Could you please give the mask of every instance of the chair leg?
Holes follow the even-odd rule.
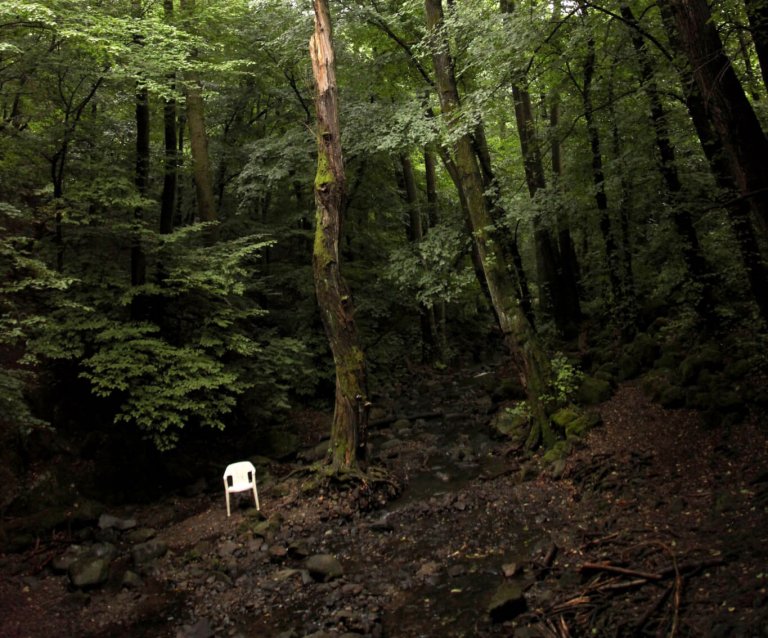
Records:
[[[255,483],[253,489],[253,490],[256,508],[258,510],[260,510],[259,500],[258,498],[257,489],[255,485]]]
[[[229,517],[231,516],[230,505],[230,498],[229,491],[225,489],[225,493],[227,512],[227,516]]]

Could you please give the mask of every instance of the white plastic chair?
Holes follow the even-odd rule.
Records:
[[[256,483],[256,474],[255,469],[252,463],[248,461],[243,461],[228,465],[223,476],[225,490],[225,494],[228,518],[231,516],[230,503],[230,493],[247,491],[252,489],[255,501],[256,509],[260,509]]]

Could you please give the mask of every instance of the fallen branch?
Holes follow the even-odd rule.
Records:
[[[602,571],[637,577],[647,580],[662,580],[664,575],[657,573],[652,573],[629,569],[624,568],[612,565],[608,563],[592,563],[589,562],[582,564],[580,571]]]

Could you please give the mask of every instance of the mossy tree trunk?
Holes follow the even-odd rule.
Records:
[[[495,228],[486,205],[484,183],[471,135],[466,133],[458,136],[453,144],[453,149],[456,178],[464,197],[475,246],[479,255],[482,269],[497,321],[526,391],[532,422],[528,445],[532,447],[541,441],[547,446],[554,444],[554,435],[549,424],[544,398],[551,376],[549,361],[515,294],[515,284],[503,259],[495,252],[504,242]],[[442,0],[425,0],[427,27],[433,39],[432,54],[441,108],[452,128],[460,128],[460,103],[448,41],[444,33]]]
[[[336,80],[331,20],[327,0],[314,0],[315,28],[309,46],[316,88],[317,145],[318,153],[317,169],[314,187],[316,210],[316,224],[313,254],[313,269],[317,301],[334,360],[336,371],[335,405],[331,435],[331,463],[336,471],[355,469],[365,456],[366,434],[368,415],[366,368],[364,355],[359,343],[350,293],[340,271],[339,247],[346,182],[342,154],[338,110],[338,90]]]

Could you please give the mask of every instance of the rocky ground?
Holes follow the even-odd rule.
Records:
[[[604,424],[590,431],[562,464],[524,457],[507,442],[491,438],[488,425],[494,410],[493,373],[478,371],[460,378],[446,374],[399,388],[371,432],[374,456],[404,490],[393,500],[394,484],[315,486],[303,462],[262,464],[261,511],[257,513],[243,495],[229,519],[217,483],[188,496],[174,495],[152,505],[118,508],[101,517],[97,526],[56,532],[25,552],[0,555],[0,636],[7,638],[53,636],[204,638],[210,636],[284,637],[327,636],[419,637],[424,636],[768,636],[768,448],[765,426],[755,419],[729,429],[704,429],[696,412],[663,409],[649,402],[634,383],[622,385],[610,400],[597,407]],[[306,417],[306,443],[318,443],[315,421]]]

